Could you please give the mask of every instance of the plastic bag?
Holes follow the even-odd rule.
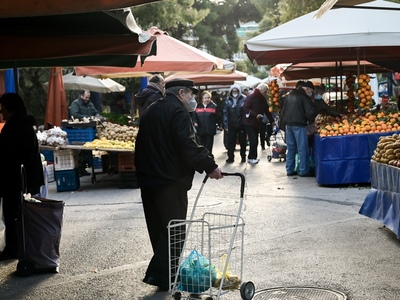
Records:
[[[216,267],[216,279],[214,283],[213,282],[213,287],[219,288],[221,283],[221,280],[224,276],[224,281],[222,287],[223,290],[233,290],[239,288],[241,281],[241,280],[238,275],[235,275],[231,273],[230,268],[230,264],[228,261],[228,263],[225,274],[220,270]],[[224,266],[225,268],[226,261],[228,257],[228,254],[224,254],[221,258],[223,268]]]
[[[205,291],[212,286],[216,279],[216,272],[215,267],[210,265],[210,261],[199,253],[194,248],[183,263],[180,269],[180,282],[178,286],[178,290],[186,291],[192,293],[200,293]]]
[[[2,252],[4,250],[5,246],[5,226],[3,214],[3,200],[4,199],[0,198],[0,252]]]

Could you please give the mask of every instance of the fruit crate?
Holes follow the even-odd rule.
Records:
[[[54,162],[54,151],[52,150],[46,150],[48,149],[44,150],[44,149],[40,151],[44,156],[46,161],[49,162]]]
[[[66,132],[67,132],[67,138],[70,144],[83,144],[87,142],[90,142],[94,140],[96,136],[96,128],[92,127],[83,128],[79,128],[63,127],[62,130]]]
[[[71,170],[55,171],[55,176],[56,182],[57,192],[74,191],[79,189],[80,188],[80,184],[79,173],[78,168],[76,168]]]
[[[134,189],[139,188],[137,181],[136,172],[130,171],[125,171],[123,172],[119,172],[119,188],[123,189],[125,188],[129,188]]]
[[[54,151],[54,169],[55,171],[68,170],[75,169],[73,168],[78,167],[78,157],[77,152],[73,150],[68,149],[66,150],[60,150]]]
[[[133,172],[137,169],[135,169],[134,158],[134,153],[119,153],[118,156],[118,168],[119,172]]]

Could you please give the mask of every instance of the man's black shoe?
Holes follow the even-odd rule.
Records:
[[[168,291],[169,290],[168,283],[163,282],[157,279],[150,276],[146,275],[143,280],[143,282],[150,285],[157,286],[160,290],[164,291]]]
[[[296,176],[297,174],[297,172],[290,172],[292,173],[287,173],[287,176]]]
[[[235,161],[232,159],[228,159],[227,158],[226,163],[232,163]]]

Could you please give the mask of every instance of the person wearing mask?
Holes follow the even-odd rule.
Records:
[[[83,90],[79,92],[79,97],[72,102],[70,108],[70,115],[75,119],[81,119],[85,117],[100,116],[99,112],[97,110],[94,106],[90,99],[91,94],[89,90]]]
[[[217,107],[215,103],[211,99],[211,93],[207,91],[203,91],[201,94],[201,104],[197,105],[194,116],[194,125],[196,129],[200,144],[203,145],[212,155],[212,151],[214,140],[214,135],[216,134],[217,126],[217,118],[216,113]]]
[[[248,159],[248,163],[252,164],[256,164],[260,161],[257,158],[258,136],[260,132],[260,127],[263,125],[262,120],[265,114],[271,124],[274,122],[273,116],[269,110],[268,100],[267,98],[268,86],[264,83],[260,83],[257,87],[252,93],[247,96],[244,102],[243,110],[242,123],[245,127],[246,132],[248,137],[250,146],[249,149]]]
[[[135,101],[138,106],[139,112],[139,122],[141,117],[146,109],[150,105],[159,99],[164,97],[165,95],[164,82],[164,78],[158,74],[154,74],[149,79],[149,83],[146,88],[141,91],[135,95]]]
[[[239,85],[233,84],[230,88],[223,112],[223,127],[228,136],[227,140],[228,144],[228,159],[225,161],[228,163],[234,163],[234,153],[237,140],[239,141],[240,149],[241,162],[246,162],[246,134],[244,126],[242,123],[243,109],[244,102],[245,98],[241,93],[241,89]]]
[[[304,177],[311,176],[309,160],[309,150],[306,126],[307,127],[308,123],[312,122],[314,117],[314,107],[310,99],[314,87],[311,82],[307,83],[298,82],[297,88],[291,91],[286,98],[282,108],[283,122],[285,125],[285,137],[287,146],[286,163],[286,170],[287,176],[291,176],[296,175],[295,168],[295,158],[297,152],[300,158],[299,167],[299,176]]]
[[[184,79],[174,79],[166,83],[166,96],[148,107],[142,116],[135,148],[135,160],[137,181],[140,188],[143,207],[148,231],[153,251],[153,256],[147,268],[143,282],[156,286],[163,290],[169,290],[169,274],[168,223],[173,219],[186,219],[187,215],[188,201],[187,191],[191,189],[195,171],[200,173],[205,172],[210,178],[217,179],[222,178],[222,173],[207,149],[196,143],[188,105],[190,101],[198,91],[194,86],[193,81]],[[174,246],[172,257],[179,257],[182,250],[180,244],[185,234],[185,228],[178,228],[182,231],[173,236],[178,240],[173,242]],[[178,271],[178,265],[172,265],[172,275]]]
[[[33,195],[39,194],[41,186],[45,184],[44,180],[43,167],[40,155],[38,140],[30,117],[28,116],[26,108],[20,96],[15,93],[5,93],[0,98],[0,111],[3,117],[6,122],[0,134],[0,165],[2,172],[0,172],[0,198],[2,196],[3,212],[5,227],[5,238],[6,246],[0,255],[0,260],[14,259],[18,259],[18,242],[21,238],[17,223],[20,222],[20,209],[22,185],[21,182],[21,165],[25,165],[27,192]]]

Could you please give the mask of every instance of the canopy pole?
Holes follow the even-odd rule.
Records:
[[[18,94],[19,94],[19,90],[18,77],[18,69],[16,63],[16,61],[14,61],[13,73],[14,77],[15,92]]]

